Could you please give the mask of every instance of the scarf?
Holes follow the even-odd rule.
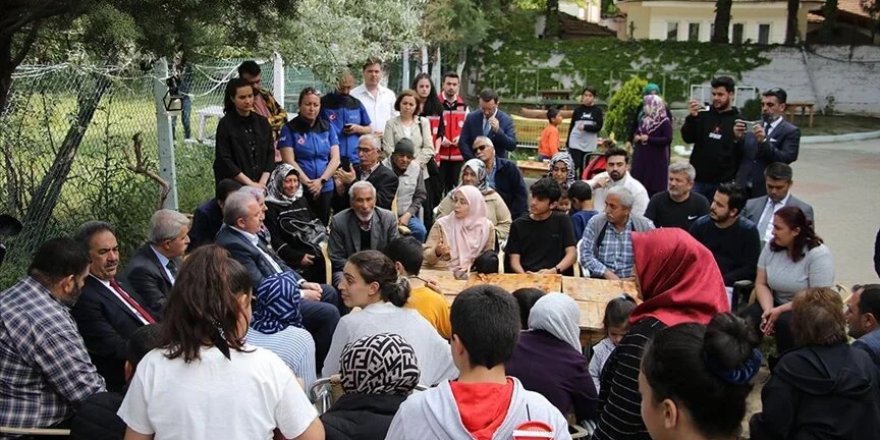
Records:
[[[552,178],[553,170],[554,166],[559,162],[563,162],[567,168],[566,180],[563,186],[564,190],[568,188],[574,183],[576,171],[573,159],[568,152],[560,152],[553,155],[549,162],[549,166],[550,170],[547,176]]]
[[[449,268],[453,270],[469,271],[475,259],[482,253],[492,228],[492,224],[487,218],[487,207],[483,196],[477,188],[469,185],[462,185],[452,193],[466,198],[469,207],[468,215],[462,219],[457,218],[454,212],[435,221],[441,228],[446,242],[449,246],[451,257]]]
[[[489,194],[495,190],[488,187],[488,174],[484,163],[479,159],[470,159],[463,165],[461,174],[458,179],[461,183],[464,170],[468,168],[477,175],[477,187],[482,194]]]
[[[685,323],[694,322],[706,325],[715,314],[728,312],[730,308],[722,276],[711,252],[684,230],[677,228],[660,228],[652,231],[632,233],[635,273],[644,302],[636,307],[630,317],[629,322],[633,324],[646,317],[653,317],[669,326]]]
[[[644,103],[639,128],[639,133],[644,134],[651,134],[669,120],[667,113],[666,106],[661,97],[657,95],[646,95],[643,99]]]
[[[341,354],[340,361],[340,372],[343,390],[347,393],[407,395],[418,385],[420,373],[414,349],[399,335],[391,333],[381,333],[360,338],[346,345]]]
[[[267,194],[266,201],[286,208],[303,196],[303,187],[301,183],[292,198],[284,194],[283,189],[284,180],[293,172],[295,173],[295,169],[290,164],[282,163],[276,167],[270,175],[269,182],[267,189]]]
[[[558,339],[571,345],[578,353],[582,352],[579,336],[580,332],[579,324],[580,314],[579,309],[574,299],[563,293],[549,293],[540,297],[529,312],[528,325],[530,330],[544,330]]]
[[[302,328],[302,316],[300,312],[301,297],[299,284],[292,272],[288,271],[265,276],[255,291],[255,300],[253,304],[252,317],[250,327],[264,334],[273,334],[283,330],[290,326]]]

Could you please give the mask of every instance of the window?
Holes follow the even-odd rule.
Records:
[[[667,22],[667,36],[666,41],[678,41],[678,22]]]
[[[759,24],[758,29],[758,44],[762,44],[764,45],[769,44],[770,32],[770,24]]]
[[[737,44],[743,44],[743,39],[744,25],[741,23],[737,23],[733,25],[732,38],[732,43]]]
[[[688,23],[688,41],[700,41],[700,23]]]

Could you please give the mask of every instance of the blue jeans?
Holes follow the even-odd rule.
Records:
[[[185,139],[191,139],[191,116],[192,102],[189,96],[185,95],[182,99],[182,108],[181,113],[184,136]],[[172,132],[174,138],[176,133],[177,118],[175,115],[172,119]]]
[[[427,234],[427,230],[421,219],[415,216],[413,216],[408,222],[407,226],[411,231],[413,237],[417,239],[422,243],[426,241]]]
[[[720,183],[708,182],[696,182],[695,180],[694,184],[693,191],[702,195],[711,203],[714,197],[716,191]]]

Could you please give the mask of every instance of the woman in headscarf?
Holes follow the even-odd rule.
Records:
[[[400,335],[392,333],[381,333],[363,337],[347,345],[343,350],[340,361],[341,383],[344,393],[321,418],[325,427],[327,440],[369,440],[385,438],[390,424],[400,405],[419,383],[420,373],[414,349]]]
[[[512,221],[511,214],[505,202],[497,192],[488,186],[485,164],[479,159],[470,159],[463,166],[459,180],[460,184],[459,188],[466,185],[477,187],[482,194],[487,208],[487,217],[494,227],[499,241],[505,241],[508,235]],[[443,199],[438,208],[437,220],[452,213],[454,206],[453,197],[454,191],[450,191],[447,197]]]
[[[633,137],[633,157],[631,175],[644,185],[650,197],[667,189],[668,170],[670,155],[670,146],[673,134],[672,122],[667,113],[667,107],[659,95],[649,94],[644,97],[644,105],[638,121],[638,127]]]
[[[549,162],[549,171],[547,176],[550,177],[559,184],[562,189],[567,190],[576,179],[576,170],[574,162],[571,156],[568,152],[559,152],[552,156]]]
[[[638,377],[641,359],[645,346],[658,331],[677,324],[694,322],[706,325],[714,315],[730,311],[723,279],[710,251],[680,228],[662,228],[646,232],[634,232],[632,236],[634,259],[634,273],[639,290],[639,297],[642,301],[630,315],[628,331],[606,363],[601,380],[599,424],[593,438],[598,440],[623,438],[651,440],[640,414],[641,396],[639,392]]]
[[[326,236],[326,230],[311,209],[303,191],[298,172],[290,164],[282,163],[272,172],[267,189],[266,203],[267,211],[264,223],[270,234],[272,247],[288,266],[295,269],[306,279],[313,282],[325,282],[324,260],[321,256],[319,244]]]
[[[528,320],[528,330],[521,332],[512,356],[505,365],[507,374],[520,380],[525,388],[540,393],[545,397],[565,415],[573,412],[578,422],[591,421],[597,417],[597,394],[587,367],[587,360],[583,355],[579,337],[580,333],[579,323],[580,313],[577,304],[570,296],[560,293],[548,293],[540,298],[531,309]]]
[[[254,291],[254,300],[251,305],[253,315],[247,334],[247,342],[255,346],[267,349],[278,355],[303,382],[304,388],[308,389],[316,380],[316,366],[315,343],[310,333],[303,328],[302,315],[300,311],[301,297],[299,284],[290,271],[266,276]]]
[[[480,254],[495,247],[495,231],[493,226],[487,218],[487,207],[482,194],[475,186],[463,185],[452,192],[454,203],[454,210],[452,215],[445,216],[436,221],[429,234],[424,251],[424,262],[427,267],[440,268],[448,268],[459,275],[469,272],[474,262]]]

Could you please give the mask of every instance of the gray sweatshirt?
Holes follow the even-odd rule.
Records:
[[[385,440],[426,440],[469,439],[473,438],[463,425],[459,411],[448,381],[444,381],[435,388],[413,394],[401,405],[392,422]],[[517,379],[513,378],[514,388],[509,409],[505,418],[494,435],[492,439],[505,440],[513,439],[514,430],[521,424],[530,421],[541,421],[553,427],[553,439],[571,439],[566,420],[556,407],[540,394],[526,390]]]

